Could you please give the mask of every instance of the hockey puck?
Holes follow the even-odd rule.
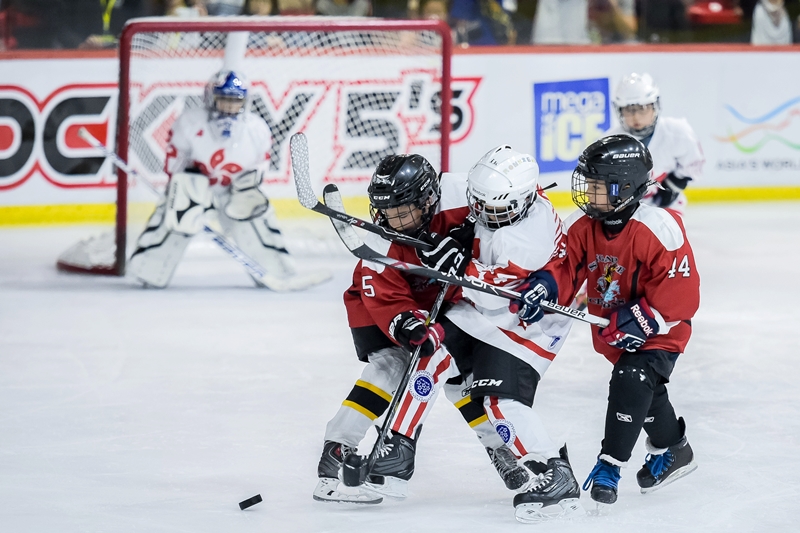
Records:
[[[258,503],[262,502],[262,498],[260,494],[256,494],[256,495],[252,497],[240,502],[239,506],[242,511]]]

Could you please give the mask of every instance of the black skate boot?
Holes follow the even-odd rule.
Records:
[[[693,452],[685,434],[685,421],[680,417],[679,422],[683,436],[679,442],[665,449],[654,448],[649,438],[645,441],[648,452],[645,463],[637,474],[637,481],[643,494],[654,491],[673,482],[678,479],[687,475],[696,469],[697,465],[694,460]]]
[[[617,499],[618,483],[621,477],[620,472],[620,467],[609,462],[605,459],[607,456],[601,454],[595,466],[587,478],[582,488],[585,491],[591,489],[591,498],[598,503],[598,510],[603,506],[615,503]]]
[[[524,490],[531,484],[531,480],[535,477],[532,472],[518,462],[517,458],[509,448],[504,445],[494,450],[490,448],[485,448],[494,466],[508,489],[513,491]]]
[[[378,450],[378,458],[369,473],[365,487],[370,490],[379,494],[400,499],[407,497],[407,485],[414,472],[415,452],[416,441],[399,433],[392,433],[390,437],[385,438],[383,446]]]
[[[339,474],[345,456],[356,452],[352,447],[332,441],[325,441],[322,454],[318,467],[318,484],[313,493],[313,498],[318,501],[344,503],[369,504],[377,504],[382,502],[382,498],[376,496],[360,487],[347,487],[340,483]]]
[[[557,518],[568,518],[580,516],[586,513],[580,503],[580,489],[572,471],[568,457],[566,445],[559,451],[559,457],[549,459],[545,465],[537,461],[524,461],[524,465],[533,472],[541,471],[544,465],[544,471],[538,475],[533,484],[527,491],[516,495],[513,502],[515,507],[515,516],[518,521],[525,523],[534,523]]]

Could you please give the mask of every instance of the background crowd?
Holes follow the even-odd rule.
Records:
[[[439,19],[447,21],[453,31],[454,41],[461,46],[533,44],[537,45],[672,42],[742,42],[777,45],[800,41],[800,0],[342,0],[0,0],[0,50],[27,49],[113,48],[123,25],[130,18],[145,16],[167,16],[186,17],[244,15],[310,15],[376,17],[403,19]]]

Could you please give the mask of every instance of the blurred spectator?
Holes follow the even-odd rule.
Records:
[[[211,16],[232,16],[244,14],[245,0],[200,0],[200,3],[204,4],[207,14]]]
[[[245,12],[252,15],[258,15],[262,16],[273,15],[284,15],[288,16],[301,15],[312,15],[315,13],[314,0],[248,0],[246,3]]]
[[[363,17],[371,15],[371,4],[370,0],[317,0],[316,7],[316,13],[320,15],[335,16],[357,16]]]
[[[784,5],[784,0],[760,0],[755,7],[753,14],[751,37],[751,43],[755,45],[783,45],[792,43],[792,26],[787,12]]]
[[[417,13],[419,0],[372,0],[372,14],[376,17],[392,19],[403,19],[408,17],[410,12]]]
[[[419,7],[419,18],[425,20],[439,20],[447,22],[448,18],[447,0],[421,0]]]
[[[510,15],[503,8],[498,0],[452,0],[450,13],[451,23],[456,35],[456,44],[483,45],[497,45],[514,44],[516,40],[516,35]]]
[[[533,24],[532,44],[591,44],[588,29],[588,0],[539,0],[537,6]]]
[[[590,37],[593,33],[592,41],[606,44],[611,43],[635,42],[638,25],[636,14],[635,0],[589,0],[588,16],[590,23]]]
[[[166,0],[165,4],[165,14],[170,16],[189,17],[203,16],[207,15],[205,6],[201,1],[181,0]]]
[[[662,41],[659,31],[678,31],[690,29],[687,16],[687,6],[684,0],[639,0],[639,7],[640,19],[644,26],[650,41]]]

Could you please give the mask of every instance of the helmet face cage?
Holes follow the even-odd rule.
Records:
[[[621,106],[615,103],[614,106],[617,113],[617,117],[620,125],[624,131],[639,138],[647,137],[653,133],[658,119],[660,108],[660,98],[656,98],[655,102],[638,104],[630,104],[625,106]],[[625,112],[639,112],[650,109],[653,109],[653,119],[650,124],[638,129],[630,128],[625,119]]]
[[[470,186],[467,187],[467,199],[471,214],[479,223],[491,230],[495,230],[503,227],[516,225],[526,217],[528,211],[535,200],[536,193],[532,192],[525,197],[521,202],[515,199],[507,202],[501,205],[491,205],[482,199],[475,195]]]
[[[370,212],[374,223],[413,236],[417,236],[426,230],[436,211],[440,198],[440,186],[439,177],[426,159],[418,155],[398,155],[387,157],[378,165],[368,188],[368,194],[370,201]]]
[[[215,75],[207,85],[204,98],[206,108],[209,114],[209,121],[215,125],[215,130],[218,135],[224,138],[230,137],[234,126],[238,120],[244,120],[249,106],[249,93],[246,82],[243,77],[232,71],[221,71]]]

